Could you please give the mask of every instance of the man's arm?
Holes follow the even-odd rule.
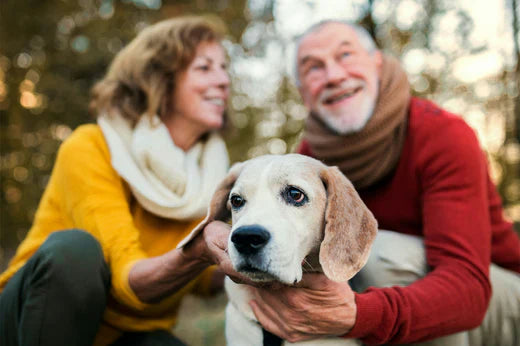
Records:
[[[419,119],[412,130],[415,142],[413,148],[415,152],[409,159],[414,168],[409,175],[419,182],[420,219],[426,254],[426,259],[430,272],[423,278],[406,287],[370,288],[356,297],[358,316],[356,325],[348,336],[360,338],[367,343],[404,343],[419,342],[470,329],[479,326],[486,312],[491,293],[489,274],[491,246],[491,230],[487,192],[487,163],[473,131],[457,116],[430,112]]]
[[[485,314],[491,293],[488,273],[490,262],[490,245],[491,233],[486,191],[487,171],[486,162],[474,133],[459,119],[442,128],[442,133],[433,133],[419,147],[427,153],[418,157],[422,169],[418,172],[422,183],[422,223],[428,264],[432,270],[426,277],[406,287],[369,288],[366,292],[355,294],[356,322],[347,337],[360,338],[366,343],[407,343],[421,341],[469,329],[478,326]],[[308,300],[302,309],[293,311],[294,318],[302,311],[312,311],[312,306],[318,303]],[[257,313],[261,323],[267,326],[274,317]],[[322,307],[321,314],[333,316],[334,310]],[[288,318],[286,322],[285,330],[297,330]],[[339,291],[335,298],[341,305],[345,296]],[[325,328],[315,332],[325,335],[334,332]],[[300,339],[309,338],[307,330],[295,337]],[[303,298],[305,294],[296,289],[292,294]],[[279,311],[290,306],[278,304],[275,309]],[[267,305],[260,299],[260,305]]]

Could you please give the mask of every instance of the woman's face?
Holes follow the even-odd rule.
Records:
[[[230,81],[227,69],[227,58],[223,48],[218,42],[203,42],[197,47],[195,57],[185,70],[179,73],[176,78],[173,99],[173,117],[180,117],[183,121],[188,123],[192,126],[200,127],[201,132],[205,132],[209,130],[222,128],[223,122],[223,117],[226,107],[229,94],[229,85]]]

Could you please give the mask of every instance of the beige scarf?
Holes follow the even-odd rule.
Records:
[[[395,58],[383,56],[382,72],[380,81],[378,99],[373,115],[363,129],[358,132],[346,135],[340,135],[330,130],[316,114],[311,113],[306,122],[306,132],[304,137],[309,144],[312,154],[327,165],[336,166],[349,178],[357,189],[362,189],[373,185],[393,171],[398,162],[405,139],[408,107],[410,99],[410,89],[406,74]]]
[[[180,220],[189,220],[204,216],[216,186],[226,176],[229,166],[229,161],[225,143],[217,133],[210,134],[206,141],[199,141],[187,153],[175,146],[166,127],[157,116],[153,117],[143,116],[133,129],[125,119],[117,115],[111,116],[100,116],[98,120],[111,154],[111,162],[113,167],[118,173],[129,185],[133,194],[145,210],[162,217]]]

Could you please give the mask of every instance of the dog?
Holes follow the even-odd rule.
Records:
[[[377,231],[377,222],[360,198],[350,181],[335,167],[328,167],[319,161],[299,154],[265,155],[234,165],[214,193],[206,218],[179,244],[179,248],[185,245],[199,233],[206,225],[215,220],[232,220],[232,227],[228,241],[228,253],[235,270],[256,282],[278,281],[287,285],[293,285],[301,281],[304,270],[322,272],[333,281],[346,282],[358,272],[366,262]],[[252,299],[246,285],[237,284],[227,278],[225,284],[229,302],[226,308],[226,338],[228,345],[265,345],[264,333],[247,302]],[[344,345],[349,340],[337,338],[317,340],[297,344],[328,345],[339,344]]]

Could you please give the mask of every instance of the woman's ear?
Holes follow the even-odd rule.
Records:
[[[227,207],[227,202],[229,194],[234,184],[241,172],[244,165],[243,163],[237,163],[232,166],[227,175],[220,183],[217,187],[211,199],[207,214],[204,220],[200,223],[178,244],[176,248],[181,248],[188,244],[192,240],[210,223],[217,220],[226,221],[230,218],[231,214]]]
[[[351,183],[341,172],[337,167],[327,167],[320,172],[320,177],[324,184],[327,192],[327,204],[325,212],[325,223],[324,238],[320,246],[319,260],[324,273],[329,279],[340,282],[348,281],[365,265],[374,239],[377,233],[377,222],[370,211],[363,202]]]

